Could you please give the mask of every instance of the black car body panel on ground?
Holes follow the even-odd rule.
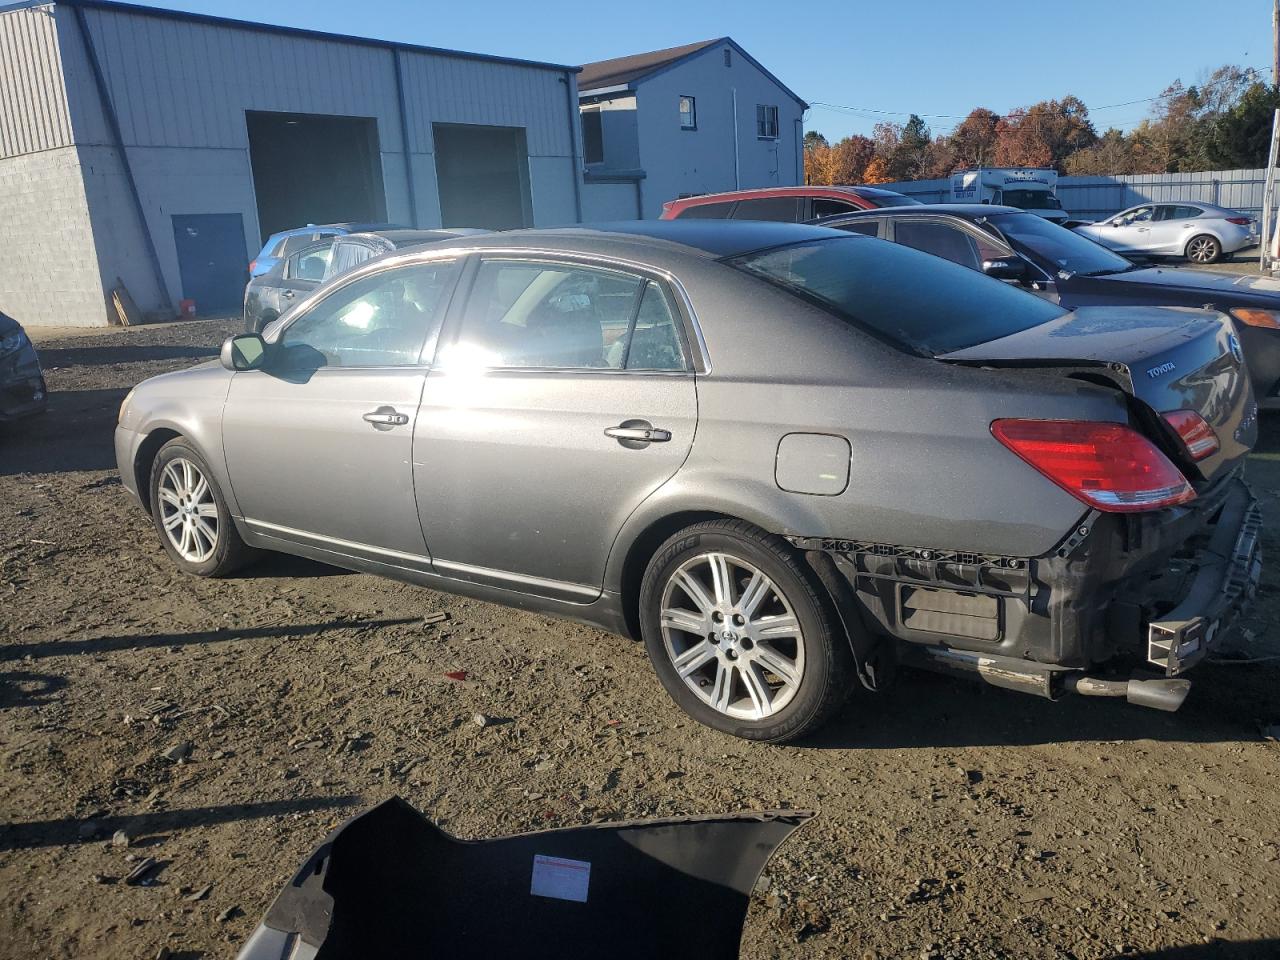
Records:
[[[737,957],[749,898],[758,876],[773,853],[812,814],[800,811],[777,811],[731,816],[601,824],[474,841],[457,840],[433,824],[407,803],[395,797],[342,825],[315,851],[276,900],[239,955],[239,960],[365,960],[369,958],[437,957],[464,960],[518,957],[534,960],[569,960],[607,955],[612,960],[702,960]]]
[[[42,412],[47,405],[47,389],[34,346],[21,325],[13,319],[0,312],[0,423],[16,420]]]
[[[1255,396],[1262,407],[1280,407],[1280,280],[1183,268],[1141,266],[1070,230],[1014,208],[982,205],[936,204],[897,210],[864,211],[821,220],[823,226],[852,230],[913,247],[1020,284],[1068,309],[1086,306],[1176,306],[1214,309],[1231,315],[1251,374]]]

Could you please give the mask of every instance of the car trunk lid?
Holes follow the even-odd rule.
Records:
[[[1257,415],[1239,343],[1226,316],[1211,311],[1168,307],[1091,307],[1079,309],[1040,326],[938,357],[943,361],[977,366],[1049,370],[1084,381],[1113,385],[1128,394],[1133,425],[1160,446],[1193,482],[1214,480],[1240,464],[1256,440]],[[1196,460],[1165,414],[1193,410],[1212,429],[1218,448]]]

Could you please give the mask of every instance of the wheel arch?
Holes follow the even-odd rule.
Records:
[[[171,427],[157,427],[151,431],[139,445],[133,463],[134,478],[139,498],[145,510],[150,513],[152,506],[150,499],[150,477],[152,466],[161,448],[173,439],[186,436]]]
[[[1204,238],[1212,239],[1218,246],[1218,255],[1220,259],[1225,254],[1225,244],[1223,238],[1211,229],[1202,229],[1195,232],[1185,243],[1182,252],[1183,259],[1190,259],[1190,249],[1192,244],[1197,240]]]

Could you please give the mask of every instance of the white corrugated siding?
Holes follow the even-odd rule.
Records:
[[[0,13],[0,157],[14,157],[71,145],[73,141],[58,44],[58,24],[52,7],[35,7]]]

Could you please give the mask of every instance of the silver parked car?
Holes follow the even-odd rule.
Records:
[[[991,683],[1052,697],[1075,690],[1174,710],[1187,692],[1180,675],[1226,635],[1258,577],[1258,509],[1240,475],[1256,431],[1256,410],[1230,323],[1214,312],[1165,308],[1083,308],[1073,313],[967,268],[891,243],[812,226],[694,220],[496,234],[385,255],[337,279],[262,334],[230,337],[218,361],[140,383],[122,405],[115,445],[124,486],[150,512],[164,548],[183,571],[213,577],[234,571],[254,548],[276,550],[594,624],[644,641],[663,686],[697,720],[744,737],[778,741],[802,735],[832,716],[854,684],[880,690],[900,661],[976,673]],[[1165,679],[1130,679],[1129,665],[1158,666]]]
[[[1256,220],[1243,213],[1211,204],[1198,202],[1148,203],[1130,208],[1106,220],[1074,227],[1076,232],[1118,252],[1160,256],[1183,257],[1197,263],[1214,263],[1223,257],[1259,243],[1259,228]]]

